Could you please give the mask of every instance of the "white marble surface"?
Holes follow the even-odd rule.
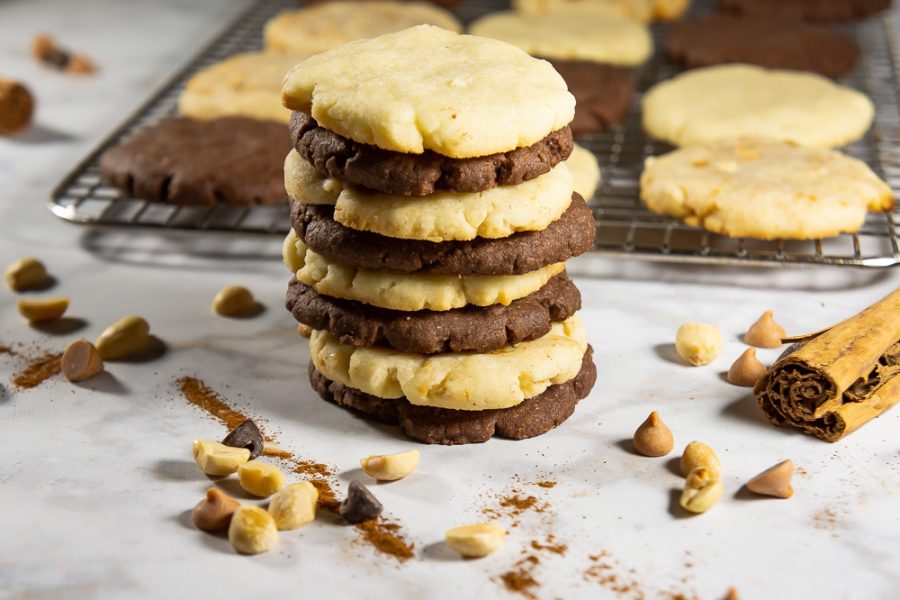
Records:
[[[238,2],[52,2],[31,0],[0,4],[0,74],[27,80],[39,97],[38,127],[20,139],[0,139],[0,264],[26,254],[41,256],[59,281],[52,292],[72,296],[71,314],[88,322],[82,330],[58,336],[28,328],[15,312],[15,295],[0,289],[0,344],[25,343],[25,351],[60,349],[77,336],[95,337],[110,321],[128,313],[143,314],[170,348],[163,358],[142,364],[110,364],[108,376],[78,387],[56,379],[30,391],[15,391],[8,381],[23,363],[0,355],[0,598],[65,598],[308,597],[406,598],[509,597],[497,578],[514,564],[528,543],[551,532],[569,548],[564,557],[545,552],[535,572],[538,598],[720,598],[731,584],[746,598],[892,599],[900,594],[900,410],[889,413],[835,446],[765,424],[747,391],[724,384],[720,375],[743,348],[737,337],[762,310],[772,308],[790,332],[807,332],[846,317],[900,285],[900,270],[875,272],[829,269],[746,270],[668,266],[590,258],[574,266],[600,275],[577,278],[585,299],[583,315],[597,351],[599,385],[564,427],[533,440],[451,448],[423,446],[420,468],[410,479],[373,488],[416,546],[416,558],[402,565],[356,542],[356,531],[322,521],[283,536],[277,550],[254,558],[234,556],[225,540],[195,531],[185,515],[209,484],[190,461],[189,444],[193,437],[220,438],[224,428],[181,400],[172,383],[181,375],[196,375],[275,431],[283,447],[336,467],[338,487],[361,474],[355,467],[361,456],[413,447],[389,429],[372,426],[316,399],[304,379],[307,355],[281,302],[287,275],[278,261],[278,240],[142,235],[87,230],[55,220],[43,206],[49,190],[62,174],[234,9]],[[672,506],[680,481],[664,460],[635,457],[621,444],[652,409],[659,410],[675,434],[677,448],[698,437],[720,451],[728,492],[708,514],[688,519]],[[458,561],[439,543],[446,527],[482,519],[480,511],[514,485],[550,504],[544,513],[525,513],[502,550],[482,561]],[[38,28],[57,34],[69,45],[90,52],[103,68],[98,77],[78,81],[42,70],[27,57],[28,40]],[[726,337],[725,352],[711,367],[692,369],[672,362],[669,347],[678,324],[692,319],[718,323]],[[792,500],[750,500],[735,496],[744,480],[788,456],[802,469]],[[233,282],[250,286],[269,309],[255,320],[227,320],[211,315],[208,303],[218,289]],[[584,572],[601,551],[628,593],[584,578]],[[559,482],[552,490],[526,484],[541,478]]]

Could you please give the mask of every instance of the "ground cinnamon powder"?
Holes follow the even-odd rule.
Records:
[[[540,588],[540,583],[534,578],[533,573],[534,569],[540,562],[536,556],[527,556],[516,563],[511,570],[502,574],[500,578],[507,590],[521,595],[530,600],[534,600],[538,597],[533,589]]]
[[[22,370],[13,376],[12,383],[17,387],[21,389],[31,389],[37,387],[47,380],[61,373],[61,363],[62,353],[51,353],[44,354],[29,361],[28,365]]]
[[[360,534],[360,538],[380,552],[392,556],[402,563],[413,557],[414,544],[407,541],[402,535],[400,525],[389,521],[381,517],[359,523],[356,527]]]
[[[204,384],[201,380],[191,377],[182,377],[175,382],[178,388],[187,401],[199,407],[218,419],[231,430],[250,417],[229,406],[219,394]]]

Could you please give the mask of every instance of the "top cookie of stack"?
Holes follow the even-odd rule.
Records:
[[[562,422],[592,387],[595,372],[584,331],[576,315],[581,298],[564,271],[564,261],[587,250],[593,242],[594,224],[590,209],[573,190],[573,178],[565,162],[572,150],[573,98],[552,66],[502,42],[452,33],[433,26],[419,26],[316,55],[298,65],[284,78],[283,103],[294,112],[290,127],[294,146],[285,163],[285,185],[293,201],[292,232],[285,241],[285,263],[297,275],[288,292],[287,306],[298,320],[313,328],[311,381],[321,396],[401,426],[409,436],[426,442],[461,443],[486,440],[495,434],[516,438],[535,436]]]

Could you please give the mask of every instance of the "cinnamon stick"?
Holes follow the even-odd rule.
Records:
[[[835,442],[889,409],[900,400],[900,288],[881,301],[813,338],[778,360],[755,386],[754,390],[758,403],[769,420],[776,425],[792,425],[829,442]]]

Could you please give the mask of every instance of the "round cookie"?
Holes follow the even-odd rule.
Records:
[[[414,240],[401,240],[345,227],[333,219],[333,209],[326,205],[310,205],[294,202],[292,208],[292,222],[294,230],[310,249],[329,260],[357,268],[401,272],[452,275],[515,275],[533,271],[547,265],[564,261],[588,251],[593,245],[595,226],[592,212],[580,196],[574,195],[571,203],[562,216],[540,231],[524,232],[497,239],[476,238],[468,241],[433,242]]]
[[[497,39],[512,44],[533,55],[556,59],[573,60],[587,60],[624,66],[639,66],[649,58],[653,50],[653,43],[648,29],[639,23],[625,18],[590,13],[582,14],[552,13],[545,15],[522,14],[507,11],[488,14],[470,25],[470,32],[474,35]]]
[[[286,265],[301,283],[308,285],[321,294],[394,310],[409,311],[427,310],[442,311],[460,308],[467,305],[488,306],[495,304],[507,305],[540,289],[553,277],[564,270],[563,263],[555,263],[525,274],[500,276],[482,275],[465,276],[399,273],[356,268],[331,261],[307,249],[292,229],[283,243],[283,257]]]
[[[547,174],[514,186],[496,187],[479,193],[437,192],[431,195],[409,197],[373,192],[353,186],[343,186],[334,179],[323,179],[311,165],[292,152],[285,161],[285,184],[289,197],[305,204],[324,204],[334,206],[334,218],[338,223],[355,230],[373,232],[387,237],[435,242],[472,240],[476,238],[504,238],[522,231],[541,231],[562,215],[571,203],[574,177],[565,164],[558,165]]]
[[[575,145],[573,152],[567,164],[573,174],[575,181],[575,191],[582,197],[589,200],[593,198],[601,181],[601,173],[597,158],[592,152],[581,146]]]
[[[275,52],[310,55],[339,47],[354,41],[372,38],[422,24],[434,25],[450,31],[460,32],[462,27],[458,20],[448,11],[426,2],[366,1],[341,0],[300,9],[284,11],[267,23],[264,30],[264,43],[267,50]]]
[[[575,102],[561,76],[547,62],[533,59],[519,49],[496,40],[460,35],[432,26],[422,25],[318,54],[295,66],[285,79],[283,98],[286,107],[310,114],[322,127],[355,141],[395,152],[419,154],[429,150],[453,158],[470,158],[500,153],[535,144],[552,132],[564,127],[573,119]]]
[[[845,21],[857,19],[886,10],[891,4],[891,0],[719,0],[719,5],[722,10],[739,14],[772,16],[780,18],[799,19],[815,22]]]
[[[513,7],[518,12],[530,14],[570,13],[579,14],[591,13],[625,17],[644,23],[654,20],[661,21],[667,21],[680,18],[690,5],[690,0],[513,0]]]
[[[102,176],[126,195],[151,201],[187,205],[214,205],[249,206],[286,202],[283,171],[284,156],[290,149],[290,141],[283,124],[244,117],[226,117],[209,120],[196,120],[185,117],[171,117],[136,132],[116,146],[105,151],[100,160]]]
[[[188,80],[178,102],[179,111],[182,115],[206,119],[232,115],[244,116],[286,123],[290,122],[291,112],[283,107],[281,100],[281,89],[284,76],[293,66],[304,59],[305,55],[290,55],[260,52],[249,52],[235,55],[201,70]]]
[[[316,370],[311,362],[309,368],[309,378],[313,388],[321,397],[342,407],[391,425],[398,425],[409,438],[429,444],[460,444],[484,442],[495,436],[519,440],[541,435],[565,421],[573,412],[579,400],[587,397],[596,380],[596,368],[592,360],[592,351],[589,345],[583,357],[581,370],[575,378],[567,382],[551,386],[542,393],[526,400],[514,407],[496,410],[466,411],[416,406],[403,399],[390,400],[378,398],[329,380]]]
[[[710,67],[693,70],[653,86],[643,98],[643,124],[646,131],[653,136],[676,145],[698,144],[745,136],[752,136],[794,141],[802,145],[825,147],[847,144],[861,137],[869,127],[874,116],[874,106],[864,94],[814,74],[791,71],[765,69],[760,67],[739,64]]]
[[[641,198],[652,211],[679,218],[690,224],[733,237],[809,239],[822,238],[859,230],[865,219],[867,211],[889,211],[895,205],[892,191],[862,162],[835,151],[805,147],[783,142],[744,139],[683,148],[657,158],[649,158],[641,178]]]
[[[295,111],[290,124],[291,139],[297,152],[323,176],[385,193],[422,196],[432,194],[438,191],[478,192],[502,185],[515,185],[542,175],[568,158],[572,150],[572,133],[568,126],[552,132],[534,144],[506,152],[465,159],[454,159],[429,151],[419,154],[406,154],[383,150],[372,145],[360,144],[321,127],[306,113]]]
[[[832,78],[843,76],[852,70],[861,54],[857,45],[845,35],[833,29],[789,20],[766,17],[738,17],[726,15],[714,15],[699,20],[681,23],[672,27],[666,45],[666,51],[675,61],[690,67],[701,67],[729,63],[747,63],[769,68],[788,69],[814,72]]]
[[[337,299],[319,294],[310,287],[293,280],[288,288],[285,305],[297,320],[313,328],[329,331],[343,343],[359,346],[386,346],[400,351],[423,354],[451,352],[490,352],[509,345],[541,337],[549,332],[552,322],[567,319],[581,307],[581,297],[576,287],[565,273],[559,273],[537,291],[505,306],[474,307],[470,306],[444,312],[426,311],[407,312],[382,309],[356,302]]]
[[[476,411],[509,408],[543,392],[549,387],[574,379],[580,370],[587,347],[586,331],[576,314],[564,321],[552,323],[550,332],[539,338],[485,353],[451,353],[428,355],[401,352],[386,348],[354,346],[340,343],[330,332],[314,330],[310,338],[310,356],[315,368],[328,379],[379,398],[390,399],[405,398],[413,405],[447,409]]]
[[[625,120],[635,88],[634,80],[627,69],[587,60],[548,59],[554,67],[564,78],[570,91],[576,98],[575,117],[569,126],[575,136],[607,131]]]

